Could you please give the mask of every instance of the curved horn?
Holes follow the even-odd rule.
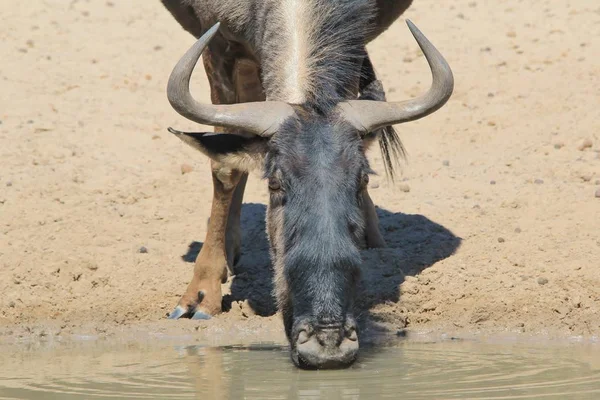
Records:
[[[276,132],[283,121],[294,114],[293,108],[286,103],[277,101],[257,102],[223,105],[201,104],[192,97],[189,86],[191,75],[202,53],[219,29],[220,23],[216,23],[188,50],[175,66],[170,75],[167,87],[167,96],[172,107],[181,115],[197,123],[215,126],[219,126],[253,133],[260,136],[271,136]]]
[[[445,104],[453,92],[454,80],[452,72],[447,62],[441,54],[411,21],[407,20],[408,27],[425,55],[432,72],[433,81],[431,87],[427,93],[417,98],[400,102],[385,102],[366,100],[353,100],[340,103],[338,106],[343,116],[357,128],[366,132],[370,132],[386,126],[412,121],[426,116],[436,111]]]

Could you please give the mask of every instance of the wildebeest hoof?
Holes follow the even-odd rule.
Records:
[[[168,319],[178,319],[188,313],[188,312],[185,308],[178,305],[173,311],[169,314]]]
[[[197,310],[193,315],[191,319],[194,320],[207,320],[211,318],[212,317],[208,314],[203,312],[204,311]]]
[[[209,301],[212,299],[202,290],[196,292],[196,296],[188,296],[187,294],[183,296],[179,304],[168,317],[168,319],[173,319],[188,318],[194,320],[206,320],[210,319],[212,315],[219,313],[221,310],[221,294],[220,289],[216,294],[214,301]]]

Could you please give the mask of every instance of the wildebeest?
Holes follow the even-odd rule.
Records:
[[[184,28],[198,39],[174,67],[168,82],[168,100],[178,113],[194,122],[215,126],[215,133],[187,133],[168,128],[173,134],[211,158],[214,193],[206,240],[197,258],[192,280],[170,318],[190,317],[201,320],[221,311],[221,283],[225,281],[240,255],[240,211],[248,171],[254,168],[262,169],[270,194],[266,221],[272,262],[275,270],[275,293],[291,349],[292,360],[300,367],[335,368],[350,365],[357,356],[359,345],[353,304],[361,260],[360,247],[384,247],[375,208],[366,189],[371,171],[364,151],[377,138],[386,160],[386,171],[393,174],[391,159],[404,150],[391,126],[423,117],[439,109],[449,98],[453,89],[453,75],[442,55],[409,20],[409,28],[424,53],[432,71],[433,81],[430,90],[420,97],[396,103],[386,102],[382,85],[375,75],[365,46],[390,26],[410,6],[411,0],[161,0],[165,6]],[[200,54],[210,83],[212,104],[200,104],[190,94],[189,81]]]

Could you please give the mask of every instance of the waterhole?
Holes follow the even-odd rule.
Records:
[[[45,347],[0,347],[0,399],[86,399],[109,398],[138,399],[372,399],[386,398],[393,399],[600,399],[600,350],[598,344],[557,346],[473,343],[461,341],[448,341],[429,343],[405,341],[392,346],[363,348],[359,360],[349,369],[330,371],[300,371],[291,364],[286,346],[267,344],[219,347],[157,343],[112,344],[108,342],[59,344]]]

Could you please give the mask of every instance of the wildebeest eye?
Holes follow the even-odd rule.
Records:
[[[268,181],[269,190],[273,191],[277,191],[281,189],[281,185],[280,180],[275,177],[270,177]]]
[[[363,188],[367,186],[369,182],[369,175],[366,173],[365,172],[362,176],[361,181],[361,185]]]

